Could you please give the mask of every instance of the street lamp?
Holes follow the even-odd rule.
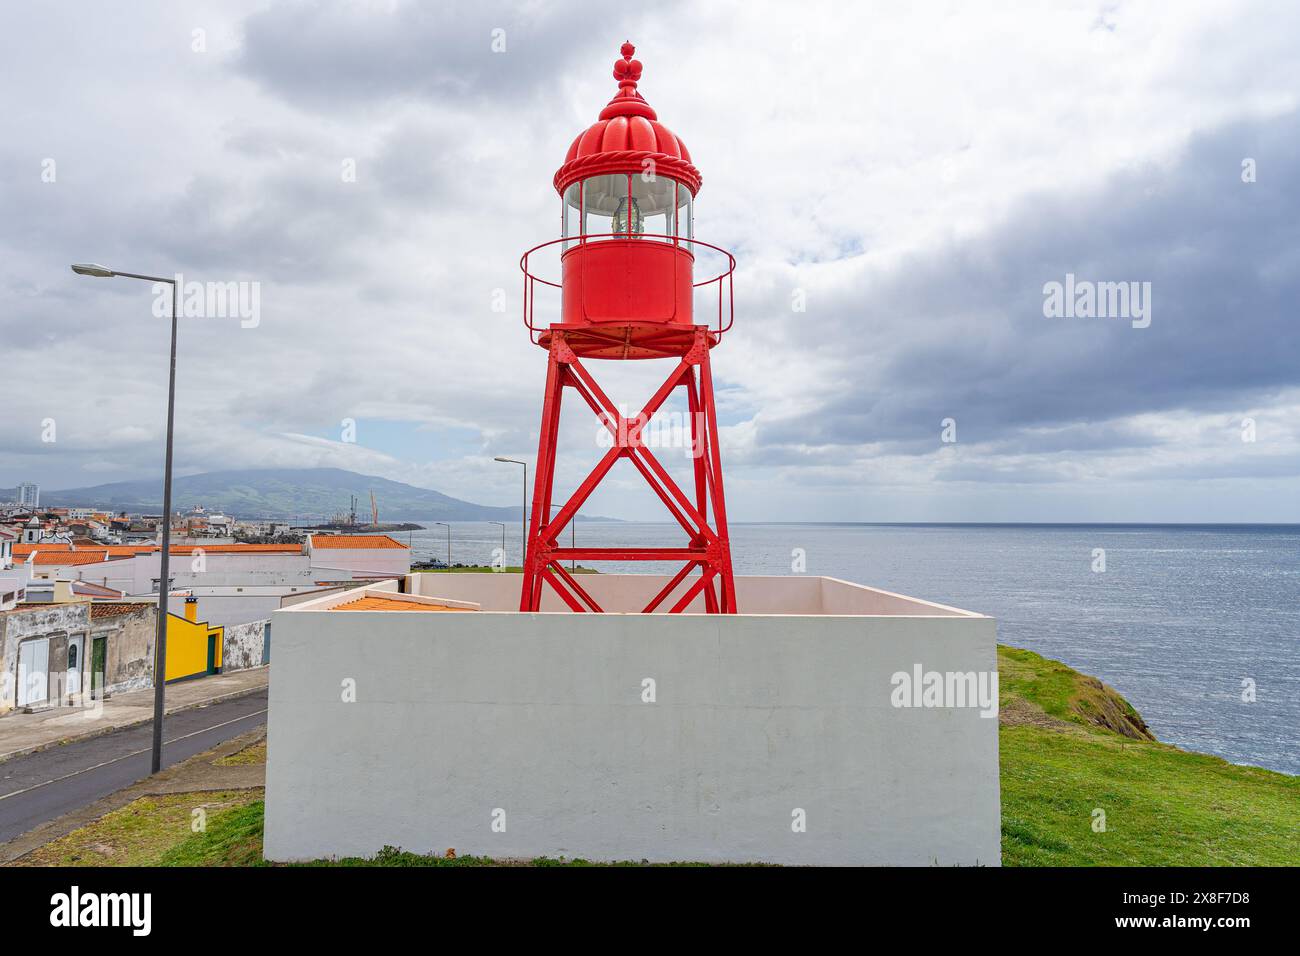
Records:
[[[451,568],[451,528],[449,524],[442,522],[434,522],[435,525],[443,526],[447,528],[447,567],[450,574]]]
[[[502,543],[501,550],[503,566],[502,570],[505,570],[506,554],[506,525],[504,522],[494,521],[489,522],[500,526],[502,530]]]
[[[97,263],[78,263],[71,266],[72,270],[79,275],[104,278],[121,277],[171,285],[172,294],[170,353],[163,500],[163,523],[160,564],[159,600],[157,619],[157,635],[154,665],[154,704],[151,773],[156,775],[161,768],[163,723],[165,696],[165,676],[168,600],[170,580],[169,569],[170,537],[177,337],[177,284],[175,279],[115,271]]]
[[[528,508],[528,495],[527,466],[526,462],[497,455],[494,460],[500,462],[517,464],[523,466],[523,491],[521,517],[521,565],[526,561]]]

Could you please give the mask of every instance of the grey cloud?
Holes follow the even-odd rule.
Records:
[[[611,65],[625,36],[617,32],[634,26],[604,3],[552,2],[525,6],[494,0],[474,3],[401,3],[381,16],[359,4],[308,2],[276,4],[246,19],[238,68],[246,75],[298,105],[314,109],[353,106],[368,107],[388,98],[459,102],[491,96],[529,98],[565,74],[569,65],[607,49]],[[506,53],[492,51],[493,30],[504,30]],[[591,29],[593,18],[609,22],[605,35]],[[657,6],[655,16],[672,15],[672,10]]]
[[[1294,333],[1300,278],[1292,267],[1300,247],[1300,143],[1294,136],[1296,114],[1257,124],[1240,124],[1197,136],[1173,165],[1130,170],[1097,189],[1046,194],[1027,201],[990,234],[909,260],[887,275],[866,274],[837,303],[801,318],[818,323],[818,334],[840,345],[840,372],[852,384],[815,413],[759,423],[759,445],[918,441],[921,449],[945,416],[957,419],[961,440],[1051,450],[1051,444],[1020,430],[1112,419],[1140,412],[1234,407],[1264,393],[1300,382],[1300,335]],[[1064,280],[1066,273],[1097,281],[1147,280],[1153,284],[1153,322],[1138,330],[1122,319],[1047,319],[1042,314],[1044,282]],[[1246,154],[1258,157],[1268,174],[1252,185],[1240,182],[1240,161]],[[1112,430],[1109,441],[1087,441],[1082,448],[1130,447],[1141,440]],[[854,367],[873,371],[854,381]]]

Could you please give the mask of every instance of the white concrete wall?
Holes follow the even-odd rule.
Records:
[[[279,553],[236,552],[232,553],[204,553],[200,562],[190,554],[172,554],[169,563],[169,572],[174,588],[238,586],[313,586],[315,575],[305,554]],[[136,559],[141,566],[136,586],[146,593],[160,573],[160,553],[154,552]]]
[[[273,615],[276,663],[271,676],[265,853],[274,860],[372,854],[386,844],[414,851],[530,858],[542,855],[608,860],[760,861],[789,864],[994,864],[1000,859],[997,720],[970,708],[894,708],[891,675],[914,669],[986,672],[996,669],[993,620],[902,598],[911,613],[892,616],[774,615],[703,616],[313,611],[348,598],[337,594]],[[476,600],[508,585],[501,575],[422,575],[455,584],[456,599]],[[820,604],[823,585],[817,578],[796,578],[794,599]],[[742,577],[737,586],[754,606],[771,583]],[[657,702],[642,703],[642,679],[656,680]],[[806,811],[807,833],[792,833],[792,811]],[[639,590],[646,582],[607,581],[598,587]],[[491,830],[496,808],[506,811],[506,832]],[[356,702],[342,700],[347,680],[355,681]]]
[[[284,597],[296,593],[304,594],[319,591],[315,586],[305,585],[295,588],[288,586],[268,587],[264,586],[234,587],[219,587],[213,588],[190,586],[190,590],[197,599],[197,617],[213,625],[227,626],[268,619],[271,613],[280,608]]]
[[[246,623],[224,626],[223,632],[222,671],[228,672],[262,666],[266,620],[259,620]]]
[[[408,547],[372,549],[332,548],[314,549],[311,554],[311,563],[314,568],[325,570],[340,570],[382,574],[405,575],[410,571],[410,551]]]

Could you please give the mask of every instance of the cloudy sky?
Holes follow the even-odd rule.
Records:
[[[517,503],[519,473],[492,456],[534,457],[545,361],[520,324],[520,252],[557,235],[560,204],[550,184],[569,144],[617,89],[609,71],[625,38],[646,66],[639,89],[689,147],[705,181],[696,207],[697,235],[737,254],[736,325],[714,355],[730,511],[736,520],[1300,521],[1300,55],[1300,8],[1291,2],[799,4],[800,13],[756,2],[633,5],[627,14],[599,3],[211,2],[52,2],[10,9],[0,46],[8,80],[0,88],[0,313],[7,397],[0,420],[0,488],[32,479],[51,489],[160,475],[166,393],[166,328],[148,284],[74,277],[71,261],[257,288],[258,316],[182,319],[179,364],[177,470],[182,474],[230,468],[335,466],[401,480],[486,504]],[[1150,325],[1120,317],[1045,317],[1044,285],[1076,281],[1150,283]],[[573,486],[600,453],[595,420],[577,407],[566,423],[559,485]],[[659,520],[664,514],[630,467],[588,506],[599,513]],[[661,363],[604,364],[612,396],[635,407],[667,370]]]

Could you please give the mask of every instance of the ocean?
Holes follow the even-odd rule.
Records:
[[[804,550],[807,574],[832,576],[994,616],[1000,643],[1026,648],[1064,662],[1117,688],[1138,710],[1161,741],[1242,763],[1300,775],[1300,526],[1211,525],[733,524],[730,535],[737,574],[790,574],[795,548]],[[676,525],[609,522],[578,523],[577,543],[591,546],[680,544],[682,536]],[[486,522],[461,522],[452,524],[452,561],[487,564],[501,544],[501,528]],[[412,542],[414,559],[447,559],[446,528],[394,534]],[[507,561],[518,565],[520,527],[507,524]],[[676,570],[676,566],[597,564],[606,571]],[[1254,702],[1242,699],[1249,681],[1254,683]]]

